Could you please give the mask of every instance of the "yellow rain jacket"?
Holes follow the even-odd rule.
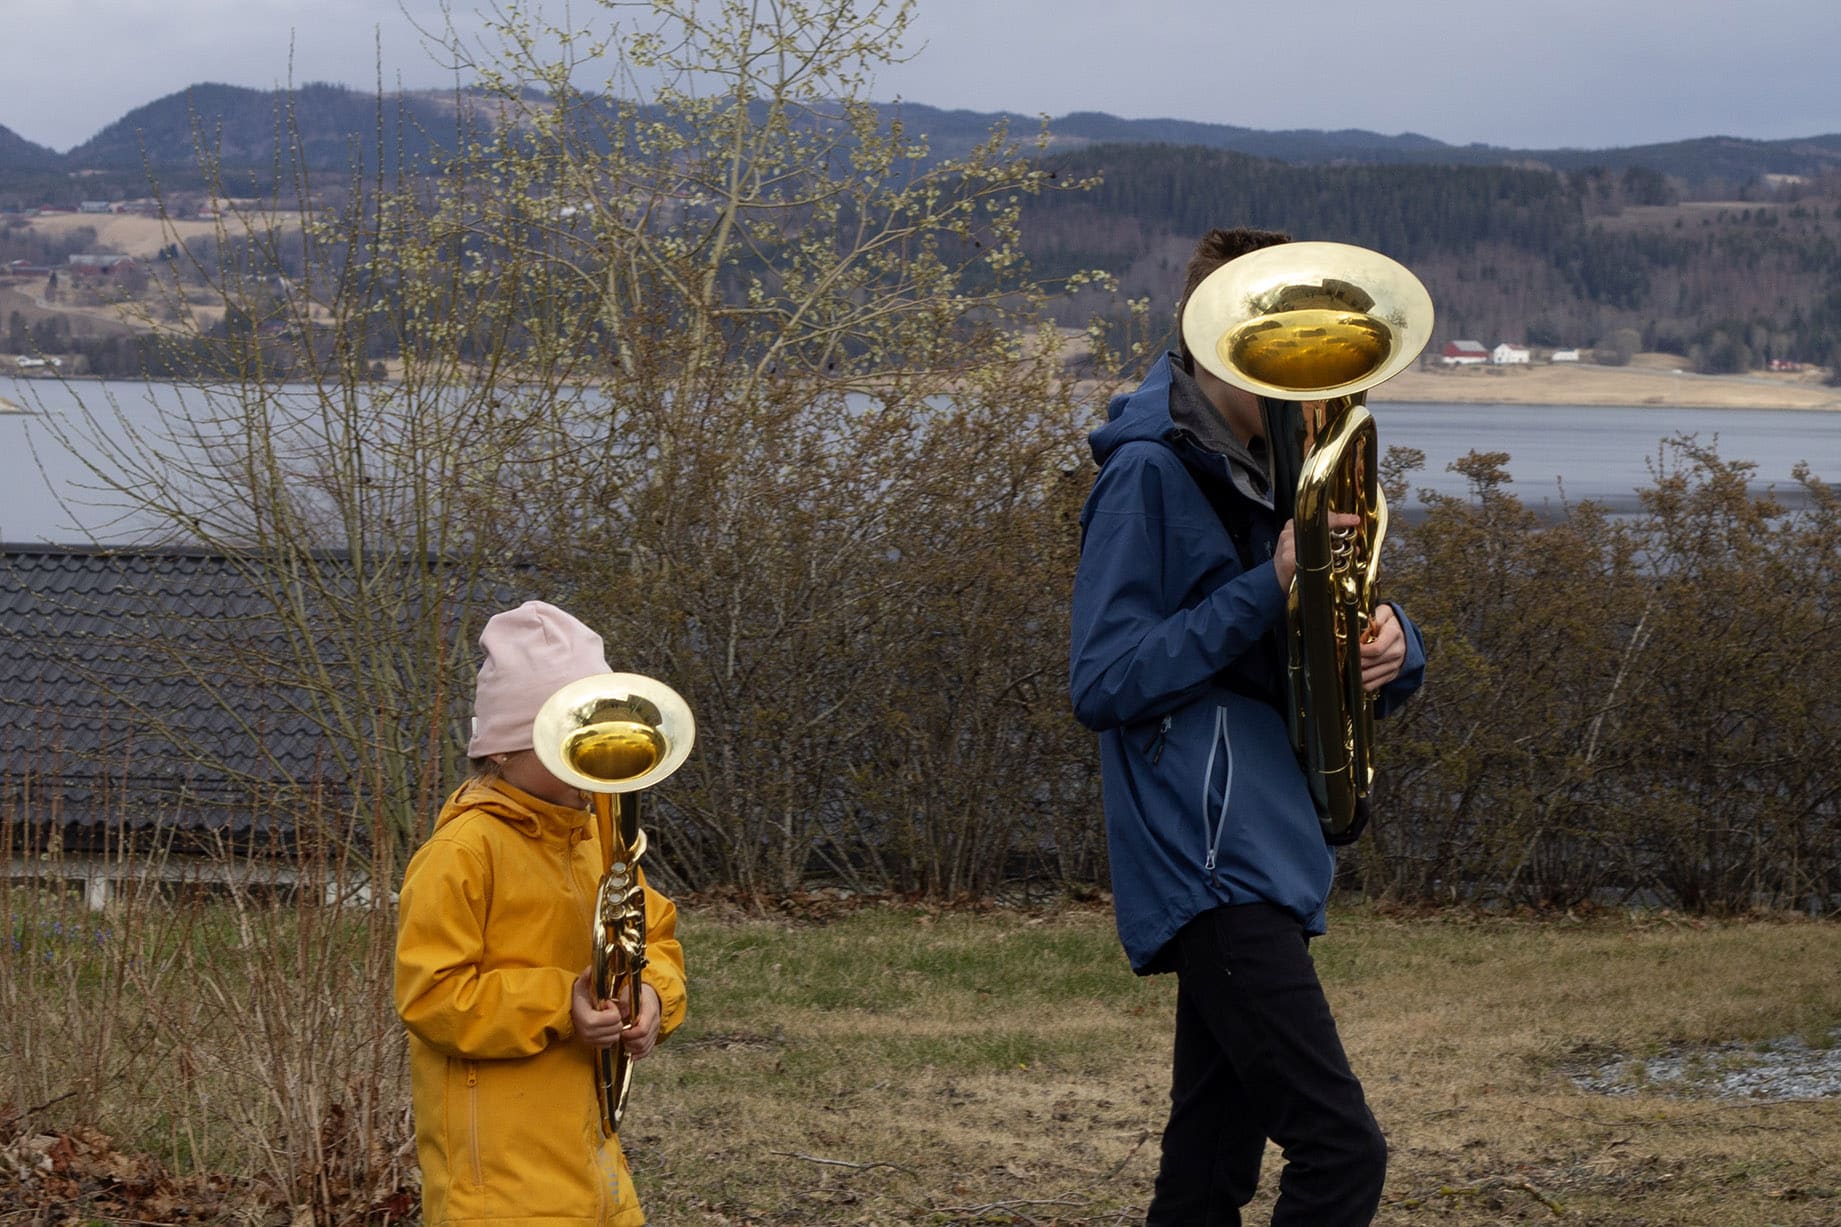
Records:
[[[590,1048],[574,1040],[570,1004],[573,981],[590,962],[594,901],[603,865],[590,811],[549,804],[499,780],[472,780],[448,798],[431,837],[411,859],[401,888],[394,1001],[409,1033],[415,1126],[422,1174],[425,1227],[491,1221],[494,1227],[638,1227],[645,1221],[617,1138],[602,1140]],[[647,886],[647,957],[641,981],[655,987],[662,1005],[661,1040],[686,1016],[686,980],[673,903]]]

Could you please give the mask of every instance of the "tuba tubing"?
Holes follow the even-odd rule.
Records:
[[[695,741],[695,721],[682,696],[661,682],[637,674],[605,673],[584,678],[560,689],[541,705],[533,726],[534,749],[541,763],[558,779],[590,795],[603,865],[591,927],[591,988],[596,1000],[621,1003],[629,1020],[638,1014],[640,975],[646,965],[646,910],[639,863],[648,843],[640,822],[640,792],[666,779],[684,763]],[[595,1054],[595,1090],[604,1137],[617,1134],[631,1086],[634,1063],[618,1041]]]
[[[1304,242],[1261,248],[1223,264],[1200,283],[1183,307],[1183,339],[1197,362],[1222,380],[1259,397],[1272,467],[1275,512],[1293,519],[1297,569],[1286,601],[1287,725],[1327,843],[1352,843],[1368,821],[1373,777],[1373,698],[1361,687],[1361,645],[1370,636],[1388,511],[1378,481],[1376,429],[1364,402],[1366,392],[1409,366],[1430,338],[1434,315],[1430,295],[1410,270],[1375,251],[1338,243]],[[1340,512],[1358,518],[1354,528],[1333,529],[1331,519]]]

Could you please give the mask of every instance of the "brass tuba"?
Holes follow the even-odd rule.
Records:
[[[1287,716],[1293,747],[1305,772],[1327,841],[1337,844],[1355,840],[1367,820],[1373,773],[1373,701],[1361,685],[1360,645],[1369,637],[1387,510],[1378,482],[1376,432],[1364,393],[1409,366],[1430,338],[1434,313],[1428,291],[1407,268],[1374,251],[1338,243],[1298,242],[1258,249],[1223,264],[1199,284],[1183,307],[1183,338],[1196,361],[1219,378],[1260,398],[1271,465],[1275,509],[1292,512],[1297,569],[1287,600]],[[1332,530],[1332,513],[1353,513],[1360,525]]]
[[[639,792],[665,779],[683,764],[694,742],[695,722],[687,704],[672,688],[650,678],[627,673],[604,673],[585,678],[559,689],[540,708],[533,726],[534,749],[539,759],[554,777],[591,795],[603,859],[592,930],[592,991],[596,1001],[624,1001],[629,1019],[638,1015],[640,973],[646,964],[646,909],[637,866],[647,842],[640,824]],[[596,1053],[595,1080],[604,1137],[617,1132],[631,1082],[632,1060],[618,1042]]]

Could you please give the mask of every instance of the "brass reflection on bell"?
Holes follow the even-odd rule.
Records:
[[[1385,366],[1394,345],[1392,330],[1374,317],[1352,312],[1313,309],[1260,317],[1230,331],[1219,340],[1217,350],[1223,363],[1265,383],[1288,388],[1298,395],[1319,394],[1360,381]]]
[[[694,739],[695,722],[685,701],[673,690],[654,679],[633,674],[609,673],[585,678],[558,691],[546,701],[534,722],[533,739],[539,759],[560,780],[585,791],[618,793],[643,790],[671,775],[688,755]]]
[[[665,754],[665,743],[654,722],[619,717],[610,719],[597,719],[568,735],[563,746],[563,758],[581,773],[607,783],[614,783],[641,776],[655,767]]]

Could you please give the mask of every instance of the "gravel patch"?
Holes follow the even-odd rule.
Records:
[[[1841,1098],[1841,1032],[1838,1028],[1825,1046],[1812,1046],[1795,1036],[1760,1045],[1728,1044],[1708,1049],[1682,1050],[1647,1058],[1618,1057],[1572,1076],[1573,1083],[1586,1090],[1606,1094],[1659,1093],[1686,1097],[1762,1101]]]

